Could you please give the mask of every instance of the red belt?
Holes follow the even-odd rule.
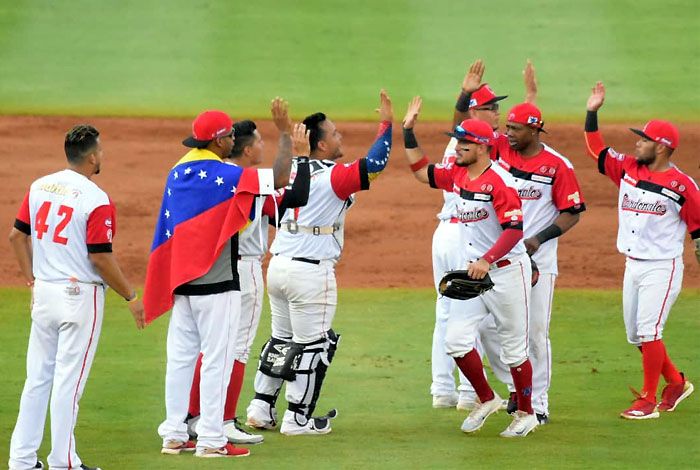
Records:
[[[503,259],[496,262],[495,265],[498,268],[500,268],[508,266],[512,264],[510,260],[506,259]]]

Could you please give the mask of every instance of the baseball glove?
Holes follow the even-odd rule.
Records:
[[[440,282],[439,287],[440,294],[446,297],[461,300],[465,300],[473,298],[491,289],[494,285],[488,274],[481,280],[471,278],[466,270],[456,270],[447,272]]]

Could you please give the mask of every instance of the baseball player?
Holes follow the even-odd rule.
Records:
[[[281,217],[280,229],[270,249],[273,255],[268,270],[268,290],[271,306],[272,334],[262,351],[254,385],[256,393],[247,410],[247,424],[257,428],[274,428],[277,420],[275,405],[283,381],[287,380],[286,396],[288,404],[279,432],[288,435],[310,435],[325,434],[331,431],[330,414],[323,418],[312,417],[326,373],[335,353],[340,336],[331,329],[337,302],[337,291],[334,267],[342,252],[345,214],[354,201],[354,193],[369,189],[370,183],[385,169],[391,148],[392,108],[389,96],[382,89],[379,112],[381,121],[376,139],[366,157],[344,164],[335,163],[342,155],[342,135],[324,113],[316,113],[303,120],[310,132],[311,160],[311,182],[307,206],[286,211]]]
[[[285,185],[290,170],[283,179],[272,170],[243,168],[223,163],[222,158],[230,154],[234,143],[233,124],[227,113],[215,110],[202,112],[192,123],[192,136],[184,140],[183,145],[192,148],[169,172],[148,266],[144,296],[146,320],[150,321],[172,307],[167,344],[167,362],[165,386],[166,418],[157,431],[163,439],[162,453],[175,454],[192,449],[185,421],[196,360],[201,351],[202,357],[200,388],[200,415],[195,456],[205,458],[247,456],[250,450],[235,447],[227,441],[223,428],[223,417],[225,394],[233,367],[236,335],[240,318],[241,302],[240,283],[237,269],[239,232],[249,221],[255,194],[271,195],[275,186]],[[288,159],[278,155],[275,168],[285,161],[288,169],[292,155]]]
[[[480,279],[489,274],[496,287],[478,297],[462,302],[459,309],[451,309],[447,326],[446,349],[475,389],[479,400],[460,428],[468,434],[481,428],[487,417],[500,409],[502,400],[490,387],[483,370],[482,360],[475,347],[479,325],[489,313],[495,317],[501,349],[500,359],[510,367],[516,391],[518,408],[510,425],[500,435],[504,437],[524,437],[537,426],[537,419],[531,407],[532,369],[527,354],[527,323],[530,288],[531,268],[522,239],[522,206],[510,174],[490,160],[490,148],[493,144],[493,129],[486,121],[470,119],[464,121],[449,135],[457,139],[457,156],[454,166],[431,165],[418,145],[413,129],[421,107],[420,96],[410,102],[403,124],[406,155],[416,178],[434,188],[457,192],[460,196],[459,215],[464,232],[462,245],[468,261],[467,270],[471,276]]]
[[[295,155],[303,155],[294,159],[292,165],[293,184],[286,190],[277,191],[276,196],[256,197],[254,204],[255,216],[250,224],[239,236],[238,272],[241,288],[241,318],[236,336],[235,360],[226,395],[224,410],[224,432],[229,442],[236,444],[256,444],[263,441],[263,435],[249,433],[241,427],[236,418],[236,410],[242,387],[245,369],[261,316],[264,286],[262,271],[262,260],[268,246],[268,222],[275,219],[275,203],[283,209],[304,206],[308,200],[309,180],[308,148],[308,137],[303,134],[305,128],[299,127],[301,142],[296,142]],[[257,166],[262,162],[264,142],[253,121],[246,120],[235,123],[233,127],[235,138],[234,145],[229,158],[224,159],[225,162],[243,167]],[[279,145],[280,152],[292,152],[290,134],[293,126],[287,114],[287,102],[277,99],[272,102],[273,119],[281,133]],[[201,354],[195,370],[190,396],[188,427],[191,437],[196,437],[196,423],[199,419]]]
[[[540,140],[543,124],[540,110],[534,105],[536,90],[533,65],[528,61],[525,71],[527,101],[514,107],[508,114],[505,134],[498,134],[491,156],[512,175],[523,206],[524,230],[524,242],[528,253],[537,264],[539,272],[538,282],[532,287],[532,302],[530,308],[528,336],[529,354],[533,369],[532,404],[540,424],[546,424],[549,420],[548,392],[551,381],[551,348],[549,332],[554,286],[557,274],[557,255],[558,237],[565,233],[578,222],[585,207],[580,188],[570,161]],[[481,82],[485,69],[482,60],[478,60],[471,66],[462,86],[469,96],[478,95],[477,90],[482,90]],[[481,329],[483,338],[493,337],[496,328],[492,319],[487,319]],[[517,408],[512,392],[508,412],[512,413]],[[496,371],[503,368],[497,359],[490,362]]]
[[[454,360],[445,351],[444,341],[449,311],[452,306],[459,308],[456,300],[443,296],[438,293],[436,304],[436,322],[433,336],[432,361],[433,381],[431,387],[434,408],[457,406],[458,410],[468,410],[472,408],[475,400],[475,392],[465,377],[460,372],[459,396],[454,391],[453,371],[455,366]],[[437,292],[440,279],[449,271],[462,268],[467,261],[463,257],[462,242],[459,238],[464,232],[456,224],[460,223],[456,212],[459,196],[450,191],[443,191],[444,205],[438,216],[440,222],[434,234],[432,247],[434,280]],[[481,83],[484,67],[482,60],[477,60],[470,67],[463,80],[460,94],[456,104],[453,120],[453,127],[466,118],[480,119],[489,123],[496,134],[499,126],[499,102],[508,96],[497,96],[489,86]],[[515,392],[509,370],[498,358],[500,349],[492,317],[487,317],[481,327],[476,347],[480,354],[486,353],[496,377],[507,386],[512,398],[512,403],[515,408]],[[523,72],[527,102],[535,103],[537,92],[534,68],[529,60]],[[453,166],[456,156],[456,139],[452,138],[445,150],[442,162],[443,167]]]
[[[696,248],[695,253],[700,264],[700,192],[695,181],[676,167],[670,159],[679,142],[679,133],[675,126],[666,121],[654,120],[648,122],[643,129],[630,129],[639,136],[634,155],[620,153],[606,146],[598,130],[597,113],[606,98],[603,82],[597,82],[588,100],[585,134],[588,153],[597,161],[599,171],[610,178],[619,188],[618,207],[619,228],[616,248],[627,257],[623,285],[623,315],[628,342],[641,349],[644,376],[642,392],[636,393],[632,406],[622,412],[621,417],[628,419],[644,419],[659,418],[659,412],[673,412],[679,404],[693,392],[694,387],[676,367],[668,355],[663,340],[663,330],[672,306],[681,290],[684,265],[682,257],[685,232],[689,232]],[[656,394],[661,374],[666,382],[659,403]]]
[[[31,307],[32,322],[27,354],[27,376],[21,398],[18,419],[11,438],[9,462],[9,469],[45,468],[36,456],[43,437],[47,406],[50,398],[51,430],[51,452],[48,456],[48,466],[57,469],[89,469],[77,455],[74,432],[79,404],[93,361],[101,331],[106,285],[125,298],[139,330],[144,326],[143,306],[132,286],[124,276],[112,253],[112,240],[116,232],[116,209],[109,197],[92,180],[93,175],[100,173],[103,153],[98,130],[89,125],[77,125],[66,134],[64,146],[69,168],[34,180],[23,201],[10,234],[10,241],[33,296]]]

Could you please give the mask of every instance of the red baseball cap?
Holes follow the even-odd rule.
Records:
[[[446,134],[459,140],[464,140],[483,145],[492,145],[494,133],[491,125],[482,120],[474,119],[467,119],[458,124],[452,133],[448,133]]]
[[[544,127],[544,122],[542,119],[541,111],[534,105],[530,103],[522,103],[515,106],[509,111],[507,121],[526,125],[534,127],[544,132],[543,125]]]
[[[181,142],[187,147],[196,148],[206,146],[211,140],[232,134],[233,128],[233,122],[229,115],[221,111],[215,110],[208,110],[199,114],[192,123],[192,135]]]
[[[469,104],[469,108],[473,108],[482,106],[496,102],[507,98],[507,95],[503,96],[496,96],[492,89],[487,85],[489,84],[484,83],[475,91],[471,95]]]
[[[657,120],[652,120],[647,122],[642,130],[630,128],[631,131],[646,139],[662,144],[674,150],[679,144],[679,134],[678,130],[674,125],[667,121]]]

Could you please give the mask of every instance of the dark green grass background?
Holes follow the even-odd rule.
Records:
[[[397,118],[411,95],[420,94],[424,96],[425,118],[441,119],[457,93],[467,63],[479,57],[486,59],[488,80],[498,92],[512,95],[506,107],[523,100],[521,71],[527,57],[536,64],[541,90],[539,102],[547,120],[579,120],[590,88],[597,79],[606,81],[609,91],[606,120],[646,120],[653,116],[690,121],[700,120],[700,95],[696,84],[700,74],[700,4],[695,0],[530,0],[496,0],[489,2],[466,0],[306,0],[302,1],[146,0],[0,0],[0,114],[39,114],[192,116],[206,107],[224,108],[236,116],[265,117],[269,100],[277,94],[289,99],[297,117],[319,110],[329,111],[335,118],[371,119],[379,88],[386,87],[397,102]]]
[[[511,421],[503,412],[492,417],[477,435],[468,436],[459,431],[465,412],[431,409],[430,385],[430,349],[434,312],[434,293],[428,289],[341,290],[335,326],[344,338],[327,379],[318,411],[338,406],[341,415],[333,423],[333,433],[322,437],[285,437],[276,432],[265,432],[266,443],[252,447],[252,456],[242,460],[201,462],[190,455],[161,457],[157,426],[164,416],[164,383],[167,318],[161,319],[143,332],[136,332],[122,299],[111,293],[108,297],[105,321],[96,359],[82,400],[76,435],[79,454],[89,464],[98,464],[107,469],[136,468],[158,469],[223,468],[235,465],[251,468],[610,468],[697,468],[700,464],[700,399],[697,393],[682,404],[677,411],[647,422],[630,422],[617,417],[632,399],[626,385],[641,386],[641,361],[639,351],[625,342],[619,292],[557,291],[551,330],[554,352],[551,422],[524,440],[506,440],[497,435]],[[24,376],[24,362],[30,319],[27,311],[28,291],[5,289],[0,291],[0,341],[3,345],[0,367],[6,378],[0,393],[0,465],[6,462],[9,440],[15,419]],[[697,357],[700,290],[686,290],[675,304],[665,335],[669,352],[682,370],[700,386],[700,364]],[[251,396],[255,360],[250,360],[238,413],[242,414]],[[269,334],[269,310],[266,304],[254,351]],[[45,458],[49,448],[48,432],[39,456]]]

